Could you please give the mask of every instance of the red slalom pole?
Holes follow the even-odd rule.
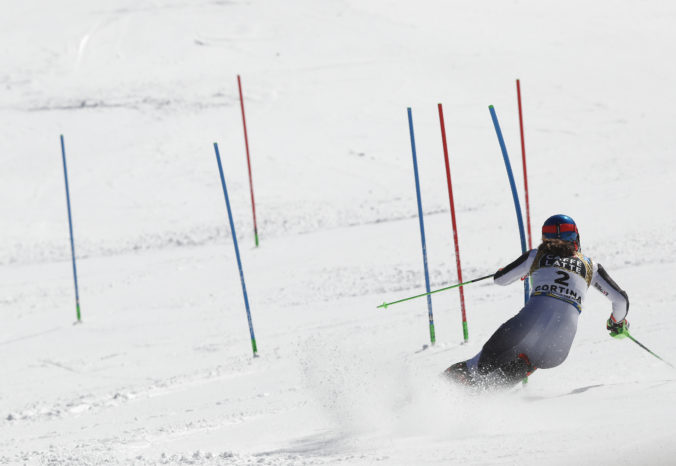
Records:
[[[245,115],[242,88],[240,75],[237,75],[237,79],[238,83],[239,93],[241,108],[244,133],[245,144],[250,185],[251,200],[252,204],[253,217],[253,221],[255,241],[255,246],[258,247],[259,243],[257,228],[255,205],[253,186],[252,179],[252,174],[250,161],[249,148]]]
[[[522,110],[520,86],[520,80],[516,78],[517,93],[520,129],[523,169],[525,190],[525,201],[528,237],[528,246],[529,250],[532,249],[532,241],[531,228],[529,204],[529,194],[527,178],[526,158],[525,149],[524,130],[523,125]]]
[[[450,169],[445,127],[443,113],[442,104],[438,103],[438,108],[440,123],[443,147],[447,180],[452,221],[452,225],[457,269],[458,278],[458,282],[462,283],[461,261],[460,259],[458,238],[455,212]],[[464,341],[468,342],[468,327],[467,322],[463,287],[459,287],[459,292],[461,307],[463,333]]]

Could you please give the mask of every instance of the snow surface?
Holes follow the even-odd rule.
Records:
[[[108,0],[6,1],[0,19],[0,123],[0,216],[3,220],[0,248],[0,462],[11,464],[520,464],[676,464],[676,372],[629,341],[614,341],[604,331],[611,304],[591,290],[570,357],[560,368],[537,371],[528,385],[512,392],[473,396],[438,378],[449,364],[474,355],[499,324],[518,311],[523,298],[520,285],[502,288],[484,281],[466,288],[470,342],[463,346],[457,291],[436,294],[433,299],[438,344],[430,348],[424,298],[379,310],[377,304],[425,291],[406,109],[413,108],[432,287],[456,282],[450,218],[436,103],[444,103],[464,278],[488,275],[521,254],[518,231],[507,178],[487,106],[495,105],[523,197],[515,79],[522,80],[533,231],[552,213],[569,213],[579,224],[585,252],[603,265],[630,296],[633,335],[667,360],[676,361],[674,201],[676,119],[676,3],[651,1],[391,1]],[[235,220],[260,356],[253,360],[237,267],[212,142],[219,142]],[[59,133],[66,137],[83,321],[74,326],[75,310]],[[255,249],[236,76],[243,79],[261,246]]]

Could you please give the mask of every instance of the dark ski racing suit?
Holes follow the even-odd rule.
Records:
[[[504,323],[485,343],[480,353],[468,361],[466,366],[472,376],[485,376],[499,368],[510,384],[516,382],[537,368],[550,368],[558,366],[566,359],[576,333],[578,320],[588,288],[592,285],[612,301],[612,311],[611,318],[617,322],[622,321],[627,316],[629,305],[627,294],[613,281],[600,264],[596,264],[577,251],[573,256],[563,258],[534,249],[525,253],[516,260],[494,274],[494,283],[501,285],[508,285],[523,277],[531,277],[531,297],[519,313]]]

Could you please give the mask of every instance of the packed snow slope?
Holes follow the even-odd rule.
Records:
[[[504,132],[525,214],[515,79],[521,78],[534,246],[541,223],[552,213],[566,213],[578,221],[584,252],[600,263],[629,294],[633,336],[669,362],[676,362],[675,266],[676,92],[676,4],[668,2],[416,1],[115,0],[106,2],[25,0],[4,5],[0,21],[0,216],[3,220],[0,247],[0,462],[11,464],[520,464],[675,464],[676,372],[632,342],[612,340],[604,329],[611,303],[591,289],[570,356],[561,367],[536,372],[527,385],[510,392],[473,396],[439,379],[449,364],[473,356],[493,331],[523,304],[522,286],[498,287],[486,281],[465,288],[470,339],[464,346],[457,290],[433,295],[437,344],[429,348],[428,311],[424,298],[377,310],[377,304],[423,292],[425,286],[406,108],[413,108],[431,284],[434,289],[457,281],[437,103],[444,105],[464,278],[491,274],[521,254],[513,201],[487,105],[494,105]],[[253,359],[237,263],[212,142],[221,150],[260,357]],[[65,135],[83,323],[77,325],[59,134]],[[250,194],[236,76],[243,79],[260,246],[254,247]]]

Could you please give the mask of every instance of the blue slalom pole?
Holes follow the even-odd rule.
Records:
[[[76,310],[77,322],[81,322],[81,313],[80,308],[78,284],[76,264],[73,233],[71,209],[68,179],[64,139],[63,135],[60,135],[60,139],[62,154],[66,192],[69,227],[71,249],[73,273],[74,279],[76,303]]]
[[[238,265],[247,316],[253,352],[253,357],[257,357],[257,348],[252,321],[246,288],[237,240],[228,194],[219,151],[217,143],[214,143],[214,147],[216,155],[222,186],[225,198],[231,232]]]
[[[417,199],[418,211],[420,227],[422,247],[426,292],[430,293],[430,286],[426,248],[425,234],[424,230],[423,215],[417,162],[414,133],[411,108],[407,108],[410,133],[411,146],[413,159],[413,164]],[[427,298],[429,321],[429,327],[431,344],[435,344],[435,333],[431,297],[428,293]]]
[[[512,171],[506,147],[494,107],[490,104],[489,109],[501,149],[505,165],[507,172],[512,193],[515,207],[520,235],[522,253],[526,253],[526,239],[520,204]],[[529,281],[524,279],[524,301],[527,302],[529,298]]]

